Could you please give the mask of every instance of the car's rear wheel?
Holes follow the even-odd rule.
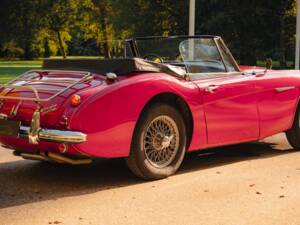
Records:
[[[186,148],[186,129],[184,121],[181,115],[174,107],[161,103],[156,103],[145,110],[139,121],[135,130],[131,148],[130,156],[126,160],[129,167],[134,174],[142,178],[150,180],[165,178],[173,174],[177,171],[183,160]]]
[[[286,132],[286,136],[288,141],[293,148],[298,151],[300,151],[300,108],[298,105],[298,108],[296,112],[292,128]]]

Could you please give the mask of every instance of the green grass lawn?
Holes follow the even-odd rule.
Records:
[[[42,60],[28,61],[16,60],[8,61],[0,60],[0,84],[2,84],[6,83],[14,78],[19,75],[29,70],[42,68],[41,67],[42,63]],[[88,58],[94,59],[100,57],[92,56],[85,56],[87,57],[81,56],[71,56],[67,58],[74,58],[74,59],[79,58],[90,59]],[[62,58],[60,57],[50,57],[53,58]]]
[[[2,84],[7,82],[11,80],[17,76],[29,70],[42,68],[41,67],[42,61],[0,61],[0,83]]]

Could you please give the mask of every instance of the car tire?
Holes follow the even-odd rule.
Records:
[[[174,174],[180,166],[183,160],[185,154],[187,141],[186,138],[186,127],[182,116],[174,107],[163,103],[156,103],[146,108],[146,109],[137,123],[133,137],[130,154],[126,161],[129,168],[138,177],[148,180],[153,180],[162,179]]]
[[[287,139],[289,143],[295,150],[300,151],[300,107],[298,106],[295,116],[292,128],[287,131],[286,134]]]

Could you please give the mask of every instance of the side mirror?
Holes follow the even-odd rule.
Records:
[[[266,68],[267,70],[272,69],[272,60],[273,59],[269,58],[267,59],[266,60]]]

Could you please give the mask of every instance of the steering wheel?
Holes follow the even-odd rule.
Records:
[[[149,53],[151,54],[148,54],[144,56],[143,55],[143,59],[150,60],[150,61],[154,61],[155,59],[159,59],[161,64],[162,63],[165,61],[158,55],[153,53]]]

